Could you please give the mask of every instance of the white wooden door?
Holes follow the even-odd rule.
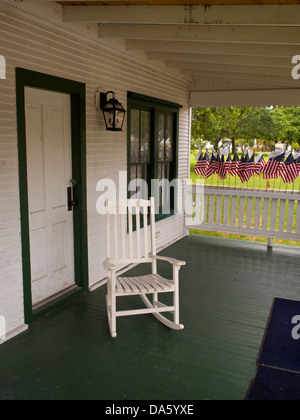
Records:
[[[30,245],[31,279],[32,301],[33,307],[70,287],[75,284],[74,265],[73,212],[68,210],[67,187],[69,187],[72,173],[70,95],[50,91],[31,88],[25,88],[25,108],[28,194]]]

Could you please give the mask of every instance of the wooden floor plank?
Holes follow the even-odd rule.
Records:
[[[49,400],[53,399],[144,400],[220,400],[238,400],[244,398],[251,380],[255,375],[257,358],[274,296],[300,300],[299,279],[299,248],[273,246],[272,251],[263,244],[220,239],[192,235],[181,240],[165,250],[162,254],[187,261],[187,265],[180,271],[181,309],[180,321],[186,326],[182,331],[169,330],[150,315],[119,318],[117,322],[118,339],[111,339],[108,328],[105,305],[105,287],[80,297],[32,324],[29,330],[0,346],[0,399]],[[122,310],[131,309],[132,304],[141,305],[138,296],[122,299],[118,309]],[[128,272],[127,276],[146,275],[148,267],[138,266]],[[164,277],[169,278],[171,267],[163,262],[159,262],[159,273]],[[162,301],[168,298],[162,295]]]

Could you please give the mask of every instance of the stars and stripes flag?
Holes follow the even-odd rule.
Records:
[[[240,164],[240,160],[236,152],[235,154],[232,160],[231,159],[230,167],[228,171],[229,174],[233,176],[237,175],[238,169]]]
[[[217,155],[214,150],[213,152],[206,172],[205,177],[206,179],[215,174],[218,172],[218,164]]]
[[[300,153],[296,153],[294,157],[295,158],[298,172],[299,175],[300,171]]]
[[[209,155],[207,151],[203,157],[203,153],[200,154],[200,157],[199,157],[194,169],[194,173],[197,175],[201,174],[204,178],[206,176],[206,172],[209,164],[209,160],[208,159]]]
[[[223,154],[221,158],[218,154],[218,174],[221,180],[225,180],[227,177],[227,173],[225,163],[224,155]]]
[[[229,152],[227,159],[225,163],[225,169],[227,174],[230,173],[231,164],[232,160]]]
[[[298,176],[299,174],[296,161],[293,156],[291,152],[289,155],[282,166],[281,165],[281,170],[280,174],[284,183],[293,183]]]
[[[244,175],[245,181],[247,181],[248,182],[250,178],[254,175],[254,166],[255,162],[254,157],[255,159],[255,155],[254,152],[250,158],[248,156],[248,160],[246,163],[244,170]]]
[[[200,154],[199,153],[196,159],[197,159],[197,162],[194,168],[194,173],[197,175],[199,175],[200,171],[199,168],[200,170],[200,164],[203,158],[203,154],[201,151]]]
[[[247,178],[246,177],[245,172],[248,162],[248,154],[245,155],[244,152],[243,152],[238,169],[237,174],[239,177],[242,183],[246,182]]]
[[[285,151],[284,153],[277,155],[279,156],[271,157],[263,169],[263,173],[264,179],[274,179],[279,177],[281,173],[281,170],[283,163],[285,155]]]
[[[266,163],[263,157],[262,153],[261,151],[255,159],[254,168],[254,174],[260,175],[259,174],[263,171],[263,169],[266,164]]]

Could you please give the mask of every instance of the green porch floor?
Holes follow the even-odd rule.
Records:
[[[109,334],[105,306],[105,287],[80,297],[31,324],[29,330],[0,346],[0,399],[44,400],[57,399],[142,400],[238,400],[244,398],[251,380],[256,372],[256,361],[274,296],[300,300],[300,273],[299,260],[300,250],[296,248],[275,246],[271,251],[263,244],[202,237],[192,235],[181,240],[166,249],[162,254],[186,260],[188,265],[181,270],[181,321],[186,327],[181,331],[170,331],[150,315],[119,318],[117,324],[118,338],[112,339]],[[137,298],[124,298],[122,305],[124,309]],[[131,271],[137,274],[143,273],[146,267],[139,266]],[[161,268],[163,275],[168,275],[169,268],[164,262]]]

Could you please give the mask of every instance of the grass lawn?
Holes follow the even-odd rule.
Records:
[[[235,177],[228,175],[227,179],[223,181],[216,175],[214,175],[204,181],[204,184],[210,186],[217,186],[221,187],[224,186],[228,187],[245,188],[251,189],[255,188],[263,190],[278,190],[283,191],[290,190],[296,192],[300,192],[300,177],[297,178],[294,184],[286,184],[280,179],[265,181],[262,175],[254,175],[248,182],[242,183],[238,176]],[[200,234],[206,236],[210,236],[234,239],[253,241],[267,243],[268,239],[260,237],[233,234],[217,232],[209,232],[192,229],[189,233]],[[197,150],[191,151],[190,178],[194,184],[198,179],[204,179],[201,176],[194,173],[194,168],[196,163],[195,158],[198,152]],[[274,244],[294,246],[300,246],[300,242],[281,239],[274,239]],[[263,155],[265,161],[268,162],[268,152]]]

